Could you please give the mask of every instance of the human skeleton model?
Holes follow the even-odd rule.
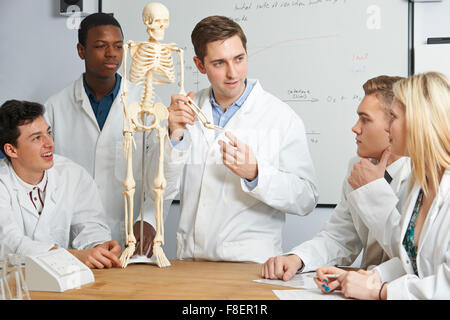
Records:
[[[153,254],[159,267],[171,266],[161,247],[164,243],[163,204],[163,197],[166,184],[163,167],[164,155],[164,140],[168,133],[167,127],[161,125],[162,121],[167,120],[169,115],[167,107],[160,103],[154,103],[154,85],[169,84],[175,82],[175,70],[171,53],[176,51],[180,59],[180,94],[186,95],[184,88],[183,52],[175,43],[165,44],[158,42],[164,38],[164,31],[169,25],[169,11],[162,3],[153,2],[146,5],[143,10],[143,20],[150,40],[143,42],[128,41],[124,46],[124,89],[121,98],[124,108],[123,150],[127,161],[126,176],[124,182],[125,225],[126,247],[121,256],[120,260],[123,268],[127,266],[136,248],[136,239],[133,233],[133,211],[135,184],[132,168],[132,146],[135,147],[134,132],[150,132],[156,129],[159,142],[159,160],[157,175],[153,182],[153,190],[155,197],[156,234],[153,243]],[[140,103],[134,102],[127,106],[128,91],[126,83],[126,61],[129,48],[132,62],[129,75],[130,81],[143,86],[143,92]],[[196,114],[205,127],[223,132],[222,128],[210,123],[199,107],[187,96],[189,103],[187,104]],[[145,126],[145,120],[148,115],[152,116],[153,120],[150,126]],[[143,239],[141,220],[141,230],[140,239]],[[143,255],[141,242],[141,257]]]

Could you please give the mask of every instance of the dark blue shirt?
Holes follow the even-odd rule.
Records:
[[[112,105],[115,99],[119,92],[121,80],[121,76],[116,73],[116,82],[114,87],[112,91],[107,94],[99,101],[95,95],[88,87],[85,78],[85,73],[83,76],[83,83],[85,91],[90,101],[91,106],[98,123],[100,129],[101,131],[103,127]]]

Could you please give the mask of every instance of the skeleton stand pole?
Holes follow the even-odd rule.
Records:
[[[146,131],[143,131],[142,134],[143,135],[142,140],[142,168],[141,166],[142,174],[142,178],[141,195],[140,216],[140,256],[144,255],[143,248],[143,238],[144,240],[143,233],[143,217],[144,197],[144,188],[145,168],[145,149],[146,145],[145,140],[146,136],[145,135]],[[145,119],[145,115],[144,114],[144,119]],[[144,121],[143,123],[145,124],[145,120]]]

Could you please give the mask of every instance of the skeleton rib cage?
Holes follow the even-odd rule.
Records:
[[[156,43],[143,42],[145,43],[138,43],[136,47],[131,49],[132,62],[129,73],[129,80],[139,85],[144,87],[141,98],[141,105],[150,105],[153,103],[154,93],[154,89],[153,85],[164,84],[172,84],[175,80],[175,71],[171,50],[166,46]]]

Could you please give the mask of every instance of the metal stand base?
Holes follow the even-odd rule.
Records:
[[[130,260],[128,264],[150,264],[157,265],[156,260],[157,259],[153,256],[150,258],[144,255],[134,255]]]

